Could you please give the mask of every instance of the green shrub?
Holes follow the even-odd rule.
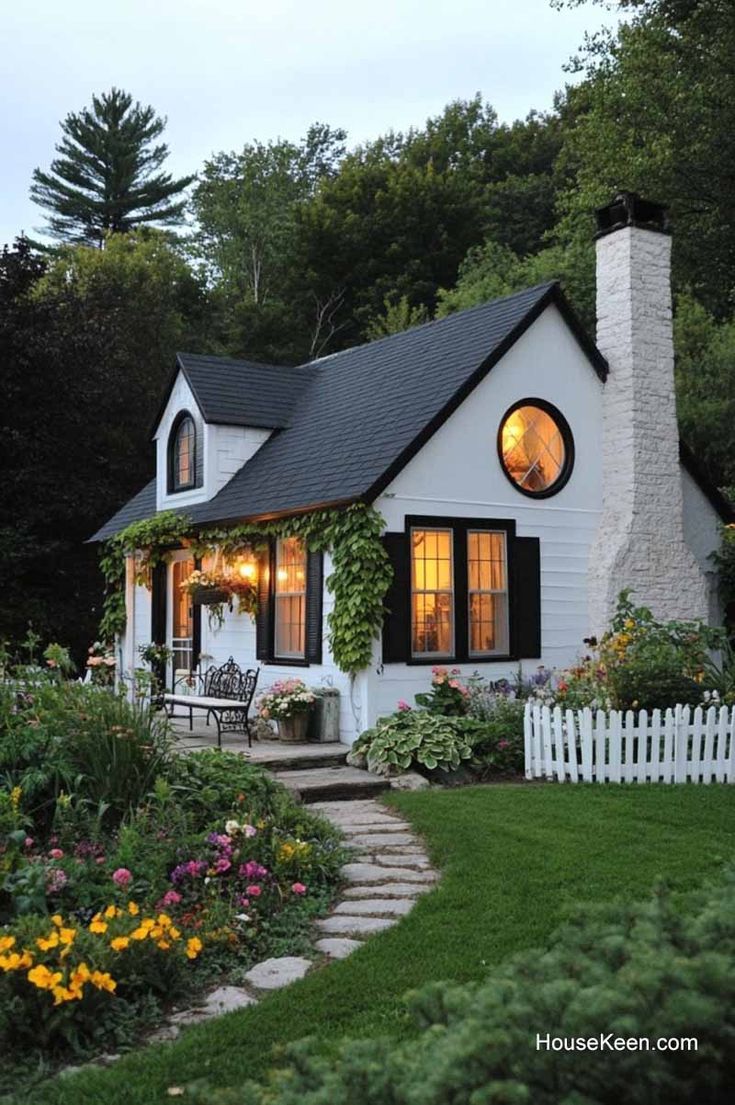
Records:
[[[524,716],[525,702],[509,695],[497,693],[490,702],[486,696],[483,704],[482,717],[477,719],[480,725],[473,747],[473,758],[484,775],[490,775],[522,772],[524,767]]]
[[[687,899],[683,906],[661,889],[646,904],[610,906],[580,914],[560,930],[547,951],[527,951],[492,972],[484,983],[464,985],[435,981],[408,999],[418,1034],[406,1041],[364,1040],[345,1043],[334,1058],[326,1057],[307,1041],[289,1049],[290,1066],[274,1075],[266,1087],[250,1084],[227,1092],[206,1088],[187,1090],[187,1099],[205,1105],[422,1105],[613,1105],[691,1105],[692,1101],[721,1105],[732,1101],[735,1088],[735,880],[731,870],[721,883]],[[651,1050],[536,1050],[536,1036],[572,1039],[603,1037],[610,1033],[613,1038],[651,1040]],[[697,1050],[654,1050],[658,1038],[696,1038]]]
[[[379,719],[376,726],[363,732],[353,746],[348,761],[378,774],[396,774],[415,767],[431,771],[438,769],[446,772],[457,769],[461,762],[471,757],[473,741],[481,730],[481,724],[469,718],[447,717],[432,712],[403,709],[388,717]]]
[[[117,824],[149,794],[156,778],[164,769],[171,752],[170,730],[165,717],[153,716],[143,704],[131,704],[122,696],[104,688],[44,679],[19,691],[6,685],[0,694],[0,786],[22,788],[25,808],[40,833],[51,827],[59,796],[63,794],[77,808],[79,815],[109,827]]]

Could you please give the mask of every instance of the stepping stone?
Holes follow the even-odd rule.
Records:
[[[232,986],[222,986],[208,995],[204,1008],[211,1017],[249,1006],[257,1003],[257,999],[243,988]]]
[[[410,823],[391,817],[377,817],[373,815],[364,815],[364,817],[342,818],[329,818],[334,824],[348,834],[357,832],[368,833],[374,833],[400,831],[411,831]]]
[[[417,845],[418,841],[411,833],[397,831],[395,832],[385,832],[363,833],[355,834],[351,838],[354,843],[375,847],[379,847],[383,845],[394,846],[402,845],[406,846]]]
[[[245,980],[258,989],[271,990],[279,989],[303,977],[311,966],[311,961],[302,957],[288,957],[270,958],[258,964],[246,973]]]
[[[155,1043],[170,1042],[178,1038],[180,1034],[180,1028],[175,1024],[165,1024],[147,1037],[147,1043]]]
[[[415,847],[403,845],[399,845],[394,847],[389,845],[383,845],[378,849],[374,849],[382,854],[399,854],[407,856],[418,857],[427,859],[424,849],[417,845]]]
[[[404,883],[391,883],[350,886],[343,889],[342,896],[351,900],[377,897],[382,898],[397,898],[416,897],[428,892],[433,888],[429,885]]]
[[[211,1018],[212,1014],[208,1012],[202,1007],[198,1007],[174,1013],[169,1019],[169,1023],[174,1026],[186,1026],[200,1023]]]
[[[386,813],[386,808],[376,801],[371,799],[358,799],[354,800],[340,800],[320,801],[313,803],[314,807],[326,816],[345,814],[372,813]]]
[[[425,855],[420,855],[408,854],[404,851],[397,853],[388,853],[381,851],[377,861],[387,867],[411,867],[426,870],[430,870],[430,863],[428,859]]]
[[[372,934],[383,931],[396,923],[396,919],[390,918],[381,918],[361,916],[336,915],[316,921],[317,928],[326,933],[346,935],[361,934]]]
[[[315,947],[326,955],[333,959],[344,959],[354,951],[362,946],[362,941],[351,939],[345,937],[339,938],[323,938],[315,942]]]
[[[412,883],[419,883],[432,882],[436,880],[436,875],[432,870],[419,871],[401,867],[391,867],[359,862],[344,864],[341,873],[348,882],[367,884],[394,880]]]
[[[334,911],[334,915],[367,916],[404,916],[409,913],[416,903],[413,899],[391,899],[369,898],[371,899],[345,901],[339,904]]]

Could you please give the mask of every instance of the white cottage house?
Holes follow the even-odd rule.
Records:
[[[624,586],[662,617],[720,619],[710,553],[718,546],[720,523],[732,520],[730,506],[707,480],[678,436],[674,389],[669,237],[664,208],[625,192],[597,214],[597,343],[584,332],[557,284],[543,285],[296,368],[181,354],[155,423],[157,477],[94,535],[99,541],[156,512],[176,508],[201,525],[280,518],[359,501],[373,503],[385,521],[384,543],[395,571],[381,640],[375,639],[372,664],[352,680],[334,664],[327,642],[329,554],[310,554],[293,538],[274,539],[261,586],[258,619],[227,612],[223,626],[213,629],[179,586],[193,568],[190,550],[175,551],[150,592],[127,579],[127,627],[121,643],[123,665],[133,669],[138,645],[153,640],[173,648],[176,672],[235,658],[242,668],[261,665],[260,687],[296,673],[313,686],[335,686],[341,693],[340,736],[348,741],[403,699],[427,688],[432,664],[446,664],[493,679],[575,661],[585,636],[602,631]]]

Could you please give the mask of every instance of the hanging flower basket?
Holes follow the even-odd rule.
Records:
[[[212,605],[225,604],[230,602],[232,597],[232,592],[216,586],[202,585],[198,585],[188,591],[195,605]]]

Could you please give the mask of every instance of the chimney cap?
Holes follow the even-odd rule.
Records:
[[[597,228],[596,239],[625,227],[636,227],[661,233],[670,233],[667,207],[660,203],[643,199],[636,192],[622,191],[617,193],[611,202],[597,209],[596,214]]]

